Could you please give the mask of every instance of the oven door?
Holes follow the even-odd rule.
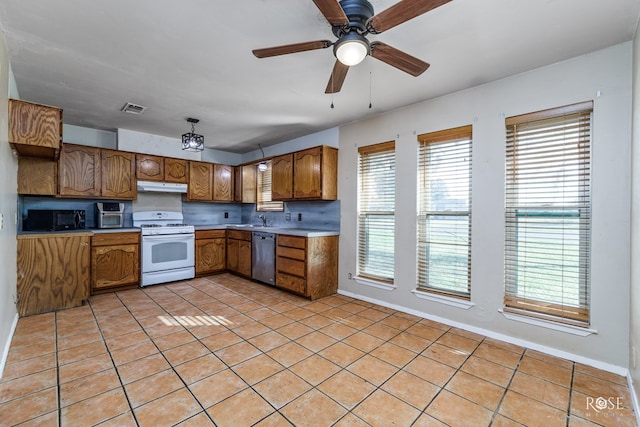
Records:
[[[177,269],[188,267],[194,267],[194,234],[174,234],[170,235],[156,235],[142,236],[142,273],[154,272]]]

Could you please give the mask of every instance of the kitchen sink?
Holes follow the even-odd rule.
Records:
[[[256,226],[252,224],[251,224],[229,224],[228,226],[236,228],[251,228]]]

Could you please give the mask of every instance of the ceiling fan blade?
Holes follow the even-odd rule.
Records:
[[[336,60],[331,76],[325,91],[326,94],[336,93],[340,91],[349,69],[349,66],[342,64],[340,61]]]
[[[272,47],[257,49],[255,49],[251,52],[258,58],[262,58],[282,55],[306,51],[326,48],[332,45],[332,42],[328,40],[317,40],[319,41],[314,41],[291,44]]]
[[[451,1],[452,0],[402,0],[378,14],[371,17],[367,24],[371,33],[380,33],[396,26],[412,19]]]
[[[421,74],[429,68],[430,64],[386,44],[381,42],[373,42],[371,45],[371,56],[377,59],[401,70],[415,77]]]
[[[349,20],[344,11],[340,5],[336,0],[313,0],[313,1],[321,12],[332,26],[341,26],[349,24]]]

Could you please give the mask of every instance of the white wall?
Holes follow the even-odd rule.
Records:
[[[17,321],[17,312],[15,304],[13,303],[16,292],[16,226],[15,221],[17,210],[17,159],[13,154],[8,143],[8,104],[10,73],[8,54],[3,36],[0,32],[0,213],[3,219],[3,224],[0,230],[0,350],[0,378],[6,359],[13,330]],[[17,97],[17,92],[14,87],[12,95]]]
[[[632,46],[630,42],[590,54],[421,103],[341,127],[339,139],[339,191],[341,202],[340,270],[339,287],[340,291],[426,314],[531,344],[543,349],[554,349],[587,363],[600,362],[602,367],[623,372],[628,365],[630,269],[630,222],[631,76]],[[566,105],[592,99],[594,103],[592,189],[593,217],[591,279],[591,326],[599,333],[581,337],[506,319],[498,310],[502,307],[503,293],[505,117]],[[473,124],[472,301],[476,306],[466,310],[416,298],[411,292],[416,286],[416,208],[417,148],[416,135],[469,124]],[[365,286],[347,278],[348,273],[356,273],[357,146],[396,140],[396,290],[388,291]]]
[[[64,142],[83,145],[88,145],[102,148],[113,149],[117,149],[117,134],[112,131],[103,130],[64,124],[63,127],[63,134]]]
[[[339,128],[335,127],[283,142],[263,148],[264,152],[264,157],[259,149],[243,154],[240,163],[246,163],[266,157],[276,156],[310,148],[321,145],[325,145],[337,148],[339,147]]]
[[[640,347],[640,227],[640,31],[637,31],[633,43],[633,112],[632,135],[632,177],[631,240],[631,259],[636,261],[631,263],[631,310],[630,341],[631,350],[629,355],[630,363],[630,370],[636,392],[640,390],[640,369],[637,352],[631,349]]]

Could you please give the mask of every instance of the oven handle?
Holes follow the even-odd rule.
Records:
[[[148,235],[142,236],[143,242],[144,240],[151,241],[181,241],[194,239],[194,234],[190,233],[188,234],[183,234],[161,235]]]

